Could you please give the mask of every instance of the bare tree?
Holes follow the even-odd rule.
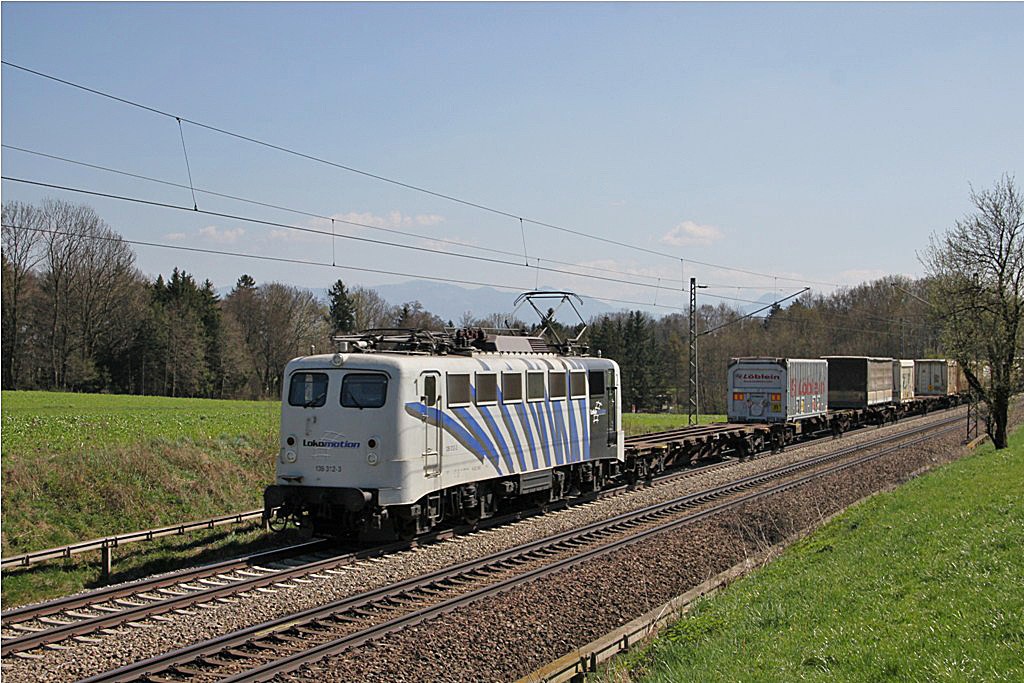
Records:
[[[95,378],[94,356],[98,345],[106,339],[119,333],[129,323],[121,298],[142,281],[134,265],[134,252],[89,206],[46,200],[42,210],[47,231],[44,235],[41,284],[47,309],[51,380],[53,386],[64,389],[73,384],[92,382]]]
[[[1021,319],[1024,311],[1024,200],[1012,177],[1005,175],[990,189],[971,192],[971,199],[976,211],[957,221],[954,227],[941,236],[932,236],[929,247],[920,258],[933,280],[932,298],[935,308],[941,312],[947,347],[962,366],[972,389],[990,410],[989,434],[997,448],[1006,448],[1009,399],[1020,380],[1018,359],[1024,348],[1024,326]],[[986,379],[981,363],[987,365],[990,376]]]
[[[357,286],[350,289],[350,299],[355,310],[355,325],[358,330],[391,326],[395,317],[395,307],[391,305],[375,291],[368,288]]]
[[[290,359],[310,353],[311,346],[326,350],[330,331],[325,308],[310,291],[277,283],[270,283],[258,287],[254,285],[245,287],[237,286],[224,302],[224,311],[233,318],[232,327],[237,330],[246,349],[252,371],[251,386],[255,393],[266,396],[279,394],[281,377],[285,365]]]
[[[14,389],[19,387],[20,364],[24,349],[24,310],[27,291],[34,285],[35,277],[33,271],[43,258],[40,248],[44,234],[38,231],[43,227],[43,216],[41,211],[33,205],[12,201],[4,204],[2,208],[2,226],[3,294],[2,302],[3,336],[6,348],[6,356],[3,371],[3,387]]]

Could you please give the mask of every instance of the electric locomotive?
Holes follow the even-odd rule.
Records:
[[[474,523],[520,502],[548,502],[595,490],[625,475],[619,368],[613,360],[589,356],[576,338],[562,340],[552,324],[553,308],[542,314],[535,301],[557,297],[577,311],[570,292],[531,292],[518,297],[517,304],[529,302],[542,318],[541,335],[508,329],[488,332],[480,329],[437,332],[401,329],[379,329],[335,338],[337,353],[296,358],[287,364],[283,380],[280,446],[275,483],[264,491],[264,518],[275,529],[291,521],[318,534],[360,539],[407,538],[451,521]]]

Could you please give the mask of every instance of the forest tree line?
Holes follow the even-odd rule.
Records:
[[[259,282],[242,273],[227,294],[220,296],[213,283],[178,268],[150,280],[139,271],[132,248],[88,206],[46,199],[39,205],[11,202],[3,204],[2,284],[3,388],[36,389],[221,398],[272,398],[280,395],[281,374],[287,361],[296,356],[332,350],[331,334],[374,327],[416,327],[434,330],[455,324],[430,313],[417,300],[393,306],[371,289],[334,282],[323,302],[308,290],[276,282]],[[869,355],[912,358],[941,355],[940,332],[923,299],[927,282],[892,276],[827,295],[806,294],[785,308],[776,307],[752,318],[727,305],[703,306],[697,311],[699,393],[702,412],[724,412],[726,364],[731,356],[816,357],[822,355]],[[592,350],[621,363],[625,410],[647,411],[686,408],[689,372],[687,315],[673,314],[657,319],[639,310],[591,318],[585,340]],[[466,312],[457,325],[495,327],[503,314],[479,316]]]

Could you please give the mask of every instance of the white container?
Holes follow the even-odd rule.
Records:
[[[943,396],[956,394],[967,390],[966,381],[960,368],[956,361],[944,359],[924,359],[915,361],[915,395],[920,396]]]
[[[914,369],[915,365],[914,360],[892,360],[893,380],[893,393],[894,399],[898,402],[906,402],[912,400],[915,395],[914,391],[915,379]]]
[[[823,415],[827,412],[828,383],[827,361],[815,359],[759,358],[736,358],[730,360],[728,368],[728,418],[730,422],[780,422],[795,421]]]

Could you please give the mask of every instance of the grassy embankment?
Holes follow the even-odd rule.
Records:
[[[698,603],[691,614],[666,631],[654,645],[615,661],[601,678],[610,681],[791,681],[795,680],[1024,681],[1024,430],[1017,430],[1009,449],[997,453],[990,447],[853,508],[784,553],[782,557],[713,598]]]
[[[2,553],[6,556],[87,539],[260,507],[263,487],[272,480],[280,408],[277,402],[232,401],[40,392],[2,392]],[[115,579],[125,579],[166,568],[186,557],[203,562],[260,542],[262,534],[248,526],[221,529],[150,543],[133,544],[115,551]],[[85,554],[73,561],[45,563],[29,569],[5,572],[2,589],[4,607],[82,589],[98,582],[97,554]]]

